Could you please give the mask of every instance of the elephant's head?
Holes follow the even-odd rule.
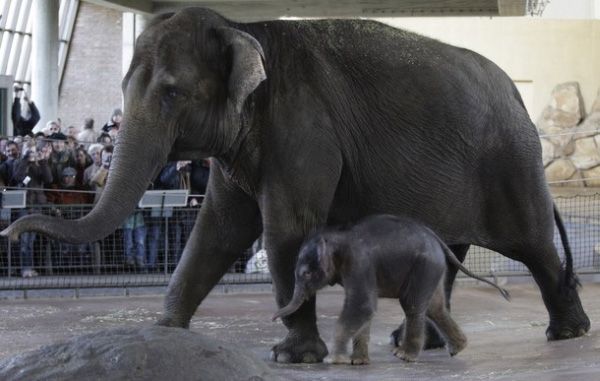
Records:
[[[242,125],[244,104],[249,96],[266,77],[263,61],[264,54],[259,42],[249,34],[239,29],[237,25],[206,9],[189,8],[176,13],[159,16],[152,21],[138,39],[131,65],[122,83],[124,98],[124,114],[106,186],[98,203],[89,214],[78,220],[67,221],[40,215],[32,215],[19,219],[0,234],[16,239],[24,231],[37,231],[65,241],[77,243],[100,239],[109,234],[132,212],[154,176],[168,160],[193,159],[231,156],[245,133]]]
[[[310,239],[301,247],[300,252],[295,270],[295,285],[293,295],[291,300],[286,306],[282,308],[273,316],[273,320],[285,317],[293,313],[299,309],[303,303],[311,297],[318,291],[330,283],[334,277],[336,272],[334,261],[335,245],[330,242],[323,236],[318,236]]]

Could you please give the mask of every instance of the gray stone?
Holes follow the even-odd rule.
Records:
[[[190,380],[225,381],[242,380],[247,381],[282,380],[270,371],[266,364],[238,348],[231,345],[222,343],[185,329],[153,326],[149,327],[125,328],[105,330],[71,339],[66,342],[47,346],[0,361],[0,379],[5,381],[18,380],[72,381],[87,380],[126,380],[130,381],[153,380]]]
[[[594,137],[587,138],[581,139],[576,140],[575,145],[575,151],[570,158],[574,166],[578,169],[583,169],[587,170],[597,166],[600,164],[600,153],[596,144],[596,141]]]
[[[585,186],[588,187],[600,187],[600,166],[599,166],[592,169],[584,171],[582,171],[583,178],[585,179]]]
[[[543,137],[551,139],[559,148],[568,144],[571,139],[570,133],[584,117],[585,113],[583,105],[583,101],[578,82],[570,82],[557,85],[553,90],[549,105],[545,108],[537,125]]]
[[[557,181],[570,180],[576,172],[577,170],[571,161],[567,159],[558,159],[553,162],[547,167],[545,171],[547,180],[550,182],[553,181]]]
[[[576,128],[574,131],[573,139],[579,139],[597,135],[600,134],[600,112],[595,112],[590,114],[589,114],[587,118],[580,124]]]

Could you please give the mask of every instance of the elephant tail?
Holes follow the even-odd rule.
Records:
[[[567,286],[570,288],[575,288],[581,285],[578,278],[574,272],[573,267],[573,260],[572,253],[569,242],[565,227],[561,216],[557,208],[555,203],[553,203],[553,207],[554,215],[555,222],[558,229],[561,240],[565,254],[565,267],[563,277],[563,285]]]
[[[437,236],[438,241],[440,244],[449,262],[460,270],[468,276],[475,279],[488,284],[497,289],[504,298],[509,302],[511,298],[509,292],[505,289],[488,280],[473,273],[464,266],[456,257],[449,247]]]

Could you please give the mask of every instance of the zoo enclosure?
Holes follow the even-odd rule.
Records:
[[[34,265],[40,276],[22,279],[20,269],[20,242],[11,242],[5,237],[0,237],[0,290],[13,290],[70,288],[165,286],[168,282],[196,218],[199,207],[173,207],[169,208],[146,208],[135,210],[143,216],[145,231],[145,254],[148,259],[151,246],[156,254],[156,261],[153,267],[128,264],[126,260],[122,227],[104,239],[84,245],[69,245],[38,235],[33,249]],[[574,258],[574,265],[578,273],[600,273],[600,193],[589,192],[555,197],[555,201],[563,216]],[[480,247],[472,247],[465,263],[468,268],[481,276],[501,276],[528,275],[525,265]],[[240,253],[240,258],[223,278],[221,284],[269,283],[271,279],[264,267],[252,265],[248,270],[248,261],[257,250],[256,246]],[[60,207],[60,214],[68,218],[76,218],[85,214],[91,209],[91,205],[42,205],[37,208],[44,214],[56,215]],[[17,218],[18,209],[0,209],[0,225],[2,229]],[[563,261],[564,255],[560,238],[556,231],[555,242]]]

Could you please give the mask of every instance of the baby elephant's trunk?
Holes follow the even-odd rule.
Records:
[[[274,321],[279,318],[283,318],[288,316],[292,314],[298,310],[304,302],[306,298],[304,293],[299,287],[295,287],[293,296],[291,301],[284,307],[275,313],[272,319]]]

